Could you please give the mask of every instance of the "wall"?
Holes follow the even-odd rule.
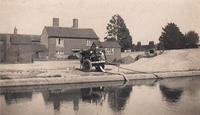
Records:
[[[32,53],[33,55],[32,50],[32,45],[30,44],[25,44],[21,45],[18,45],[19,51],[19,62],[22,63],[28,63],[32,62]]]
[[[108,54],[105,48],[105,53],[106,51],[105,55],[106,54],[107,61],[111,62],[115,60],[115,59],[118,60],[121,58],[121,48],[114,48],[114,53],[111,55]]]
[[[17,63],[18,59],[18,54],[19,56],[18,50],[19,50],[17,46],[18,45],[11,45],[9,49],[7,51],[6,62],[9,63]]]
[[[47,54],[48,53],[44,51],[40,51],[42,52],[39,52],[38,56],[40,60],[46,60]]]
[[[47,48],[48,50],[48,37],[47,33],[46,28],[44,28],[41,35],[41,39],[40,40],[41,44],[45,45]]]
[[[97,41],[94,39],[90,40],[90,38],[89,40],[91,44],[88,47],[87,44],[86,46],[88,39],[80,39],[64,38],[60,38],[64,40],[64,46],[63,48],[56,46],[56,42],[57,42],[59,38],[48,38],[48,44],[49,48],[48,46],[49,54],[49,59],[53,59],[57,57],[65,57],[71,55],[73,53],[73,49],[78,49],[83,50],[81,49],[86,49],[90,48],[91,45],[92,45],[93,41]],[[60,51],[62,49],[64,50],[64,54],[56,54],[56,51]],[[65,55],[63,56],[60,55]]]
[[[32,61],[32,48],[31,44],[12,44],[8,50],[7,55],[7,63],[31,63]]]
[[[5,60],[5,41],[0,41],[0,63],[4,62]]]
[[[37,60],[37,61],[40,60],[41,61],[42,60],[46,60],[47,54],[47,52],[43,51],[40,51],[36,52],[32,52],[34,53],[33,56],[34,61]]]
[[[86,49],[90,48],[90,47],[94,41],[98,41],[94,39],[65,39],[64,43],[65,47],[65,54],[68,55],[72,54],[72,50],[75,49]],[[89,45],[87,45],[87,41],[90,41],[91,44]]]
[[[49,38],[48,41],[48,47],[49,45],[48,50],[49,51],[48,54],[49,57],[47,58],[51,59],[55,58],[56,54],[56,38]]]
[[[47,49],[45,45],[44,45],[39,42],[32,42],[33,55],[33,59],[36,60],[46,60],[48,55]]]

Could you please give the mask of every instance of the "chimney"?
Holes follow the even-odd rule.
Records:
[[[78,19],[73,19],[73,28],[78,28]]]
[[[17,28],[15,26],[14,30],[14,34],[17,34]]]
[[[53,18],[53,27],[59,27],[59,18]]]

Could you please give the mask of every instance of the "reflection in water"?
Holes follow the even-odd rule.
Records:
[[[81,98],[83,102],[98,104],[102,105],[103,103],[106,99],[106,94],[108,94],[108,99],[110,107],[114,110],[112,111],[119,111],[123,110],[126,104],[126,102],[129,97],[132,90],[132,86],[127,86],[123,88],[109,88],[105,89],[104,87],[84,88],[79,89],[69,90],[63,92],[59,91],[53,92],[51,91],[42,93],[46,104],[48,104],[52,103],[55,111],[60,111],[60,107],[63,102],[68,102],[72,101],[73,103],[74,112],[79,110],[79,99]]]
[[[19,102],[29,101],[27,100],[31,101],[32,97],[32,92],[19,92],[17,93],[6,93],[5,96],[6,104],[9,104],[7,105]]]
[[[104,90],[104,87],[95,87],[93,88],[83,88],[81,89],[82,101],[86,102],[91,103],[101,104],[101,106],[104,100],[105,100],[106,94]]]
[[[114,112],[118,112],[122,110],[124,110],[126,103],[126,102],[128,99],[132,90],[132,86],[127,86],[123,88],[114,88],[109,90],[108,94],[108,98],[109,104],[111,108]]]
[[[53,104],[54,110],[59,111],[60,109],[61,104],[64,102],[73,102],[73,107],[74,111],[78,111],[79,109],[79,100],[81,97],[83,102],[94,103],[98,104],[98,103],[102,104],[102,103],[105,99],[105,95],[104,88],[100,87],[95,87],[97,88],[89,88],[75,89],[69,90],[62,92],[64,91],[60,91],[52,92],[54,91],[44,92],[42,93],[46,104],[54,103]]]
[[[199,115],[200,98],[200,77],[195,78],[179,79],[165,80],[167,81],[162,80],[155,83],[155,87],[152,87],[152,85],[145,85],[148,83],[146,81],[142,82],[138,81],[133,84],[125,86],[121,86],[121,83],[117,83],[115,85],[108,83],[110,85],[95,84],[93,88],[89,88],[88,89],[89,85],[82,85],[80,86],[76,84],[73,88],[71,85],[67,85],[57,86],[57,85],[42,87],[42,89],[36,91],[31,87],[27,88],[28,90],[23,86],[22,89],[16,88],[8,88],[0,91],[0,114],[5,115],[13,115],[13,111],[17,115],[23,115],[21,114],[30,115],[34,115],[36,111],[44,115],[51,115],[55,114],[64,115],[68,114],[71,115],[79,114],[83,115],[92,114],[90,115],[97,114],[102,115],[121,114],[132,115],[133,113],[138,115],[143,114],[160,115],[164,113],[171,115]],[[151,80],[148,84],[153,82]],[[96,87],[98,86],[104,86],[102,87]]]
[[[76,89],[74,90],[70,90],[62,92],[60,91],[54,92],[48,91],[50,92],[44,92],[42,93],[43,95],[44,100],[46,104],[54,103],[53,104],[54,110],[59,111],[60,109],[61,103],[66,102],[71,102],[72,100],[73,104],[73,107],[74,111],[78,111],[79,107],[80,90],[81,89]]]
[[[180,88],[178,89],[179,88],[175,89],[169,88],[163,85],[160,85],[160,89],[163,96],[164,98],[165,96],[166,101],[171,103],[175,103],[179,101],[181,96],[183,92],[183,89]]]

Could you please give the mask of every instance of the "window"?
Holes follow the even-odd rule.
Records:
[[[114,48],[105,48],[106,54],[109,55],[113,55],[114,53]]]
[[[86,46],[91,46],[92,45],[92,41],[88,40],[86,42]]]
[[[60,45],[61,38],[60,40],[59,38],[58,44]]]
[[[56,54],[59,55],[63,55],[64,53],[64,51],[56,51]]]
[[[64,47],[64,39],[59,38],[57,39],[56,40],[56,46],[60,47]]]
[[[36,52],[36,58],[39,58],[39,52]]]

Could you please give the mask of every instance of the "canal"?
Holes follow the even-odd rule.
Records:
[[[132,114],[139,115],[200,115],[200,77],[187,77],[183,78],[173,78],[161,80],[143,80],[131,81],[127,83],[121,82],[110,82],[98,83],[78,84],[54,85],[44,86],[15,87],[2,87],[0,91],[0,114],[3,115],[134,115]]]

